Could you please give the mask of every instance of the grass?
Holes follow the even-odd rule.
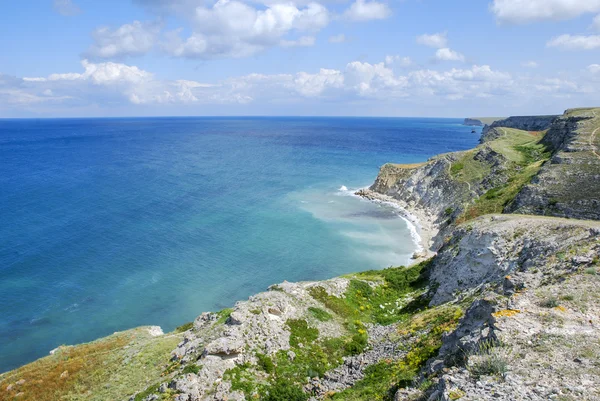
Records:
[[[217,312],[217,314],[219,317],[217,322],[218,324],[222,324],[226,322],[229,318],[233,312],[233,309],[231,308],[227,308]]]
[[[182,333],[192,329],[193,327],[193,322],[189,322],[185,324],[178,327],[173,331],[176,333]]]
[[[318,320],[322,322],[326,322],[332,320],[332,315],[320,308],[313,307],[309,307],[308,310],[310,314]]]
[[[506,349],[493,342],[485,342],[480,344],[473,354],[468,355],[468,361],[467,368],[470,374],[475,378],[488,375],[493,375],[503,377],[508,370],[509,354]]]
[[[493,150],[503,155],[508,161],[506,173],[508,177],[506,184],[491,189],[480,197],[457,218],[456,222],[460,224],[485,214],[500,213],[510,204],[521,190],[539,171],[542,166],[550,157],[550,150],[541,142],[546,132],[530,132],[506,128],[501,128],[506,135],[488,143]],[[474,160],[475,150],[467,153],[458,163],[453,164],[451,171],[458,180],[468,182],[481,181],[489,172],[489,167],[484,163]],[[458,172],[456,171],[460,166],[464,166]]]
[[[290,335],[289,344],[293,347],[297,347],[301,344],[309,344],[317,340],[319,336],[319,332],[318,329],[310,327],[305,320],[297,319],[289,319],[286,323],[290,331]]]
[[[491,169],[489,164],[475,159],[475,156],[478,150],[474,149],[465,152],[461,158],[452,164],[450,171],[451,176],[458,180],[458,181],[470,183],[480,181],[489,174]]]
[[[0,380],[0,400],[12,400],[17,393],[22,393],[18,400],[44,401],[65,400],[73,401],[80,400],[109,400],[126,399],[135,392],[145,389],[152,382],[159,383],[162,379],[161,374],[164,368],[169,362],[171,352],[181,340],[181,336],[177,335],[151,337],[145,327],[119,333],[91,343],[61,348],[54,354],[38,360],[2,376]],[[13,386],[14,390],[10,392],[3,391],[7,386],[25,379],[23,384]]]

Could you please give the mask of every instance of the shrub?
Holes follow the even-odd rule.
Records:
[[[367,346],[368,341],[367,340],[367,335],[358,333],[353,336],[350,342],[346,343],[344,347],[345,355],[358,355],[364,352],[364,351]]]
[[[508,352],[504,348],[497,346],[497,343],[488,341],[480,344],[477,348],[474,353],[468,356],[468,361],[467,368],[469,372],[473,377],[478,378],[485,375],[491,375],[504,376],[508,369]]]
[[[306,345],[311,343],[318,339],[319,333],[318,329],[310,327],[306,321],[301,319],[289,319],[286,323],[290,331],[290,337],[289,342],[292,347],[297,347],[301,343]]]
[[[261,399],[267,401],[304,401],[308,400],[309,396],[305,393],[304,393],[300,387],[294,384],[282,379],[278,379],[273,385],[268,388],[268,394]]]
[[[193,328],[193,322],[189,322],[176,328],[175,331],[177,333],[182,333],[189,330]]]
[[[182,372],[184,374],[191,374],[189,373],[197,374],[201,370],[201,366],[195,364],[192,364],[185,366]]]
[[[270,357],[266,355],[257,352],[256,356],[258,360],[258,361],[257,365],[263,370],[267,373],[270,374],[274,372],[275,368],[274,364]]]
[[[559,302],[557,298],[555,297],[550,297],[543,299],[539,304],[539,306],[546,308],[554,308],[558,306],[559,306]]]
[[[591,275],[596,275],[597,273],[597,272],[596,268],[592,267],[585,269],[585,273]]]

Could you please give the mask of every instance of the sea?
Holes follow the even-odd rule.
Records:
[[[472,148],[480,137],[458,119],[256,117],[41,119],[0,119],[0,373],[44,356],[59,345],[81,343],[140,325],[159,325],[166,332],[193,319],[203,311],[218,311],[282,281],[320,280],[352,272],[407,264],[417,247],[418,229],[391,206],[369,202],[353,195],[355,190],[371,185],[383,163],[419,163],[436,154]]]

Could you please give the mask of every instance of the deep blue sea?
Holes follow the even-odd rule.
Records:
[[[45,355],[58,345],[80,343],[139,325],[161,325],[166,332],[208,310],[219,310],[283,280],[318,280],[350,272],[405,264],[416,247],[407,224],[395,210],[350,196],[351,190],[370,185],[385,162],[409,163],[423,161],[434,154],[472,148],[480,137],[455,119],[339,118],[132,118],[124,119],[78,119],[0,120],[0,373]]]

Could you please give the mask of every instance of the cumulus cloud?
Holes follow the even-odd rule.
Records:
[[[447,45],[447,34],[445,31],[444,33],[426,34],[421,35],[416,38],[416,42],[421,45],[436,48],[445,48]]]
[[[115,29],[107,27],[101,27],[95,30],[92,34],[95,43],[90,48],[88,53],[91,57],[102,58],[111,58],[115,57],[141,55],[146,53],[153,47],[157,40],[161,27],[159,23],[153,22],[143,23],[139,21],[135,21],[130,24],[125,24]]]
[[[578,99],[594,99],[594,94],[600,90],[600,79],[592,79],[591,74],[600,75],[600,64],[591,64],[579,77],[575,74],[567,79],[563,77],[519,76],[494,69],[488,65],[474,65],[462,68],[400,69],[394,68],[404,62],[404,57],[389,56],[382,62],[353,61],[338,69],[324,68],[287,74],[250,74],[207,83],[191,80],[161,80],[150,72],[135,66],[121,63],[82,61],[81,71],[51,74],[43,77],[16,78],[0,74],[0,111],[12,105],[16,109],[36,108],[43,104],[60,105],[65,112],[81,105],[92,105],[100,109],[106,105],[135,105],[139,110],[156,105],[180,105],[188,107],[225,104],[238,105],[296,104],[303,102],[316,112],[319,102],[372,105],[394,102],[417,105],[429,104],[448,105],[448,101],[467,107],[474,98],[497,99],[499,105],[527,99],[533,104],[539,104],[539,100],[577,96]]]
[[[375,1],[376,0],[357,0],[344,12],[343,16],[347,19],[355,21],[363,21],[385,19],[391,15],[391,11],[387,4]]]
[[[311,74],[304,72],[299,72],[294,79],[294,89],[299,93],[305,96],[309,97],[321,95],[327,88],[335,88],[337,89],[342,87],[344,83],[344,77],[341,71],[329,69],[321,69],[317,74]]]
[[[592,50],[600,48],[600,35],[573,35],[565,34],[559,36],[552,39],[547,43],[547,47],[554,47],[558,48],[562,50]]]
[[[53,5],[55,11],[64,16],[73,16],[81,13],[81,9],[75,4],[70,0],[54,0]]]
[[[339,34],[337,35],[333,35],[329,37],[328,42],[331,43],[343,43],[347,41],[347,39],[345,35],[343,34]]]
[[[449,48],[441,48],[437,50],[435,55],[435,59],[439,61],[458,61],[462,62],[466,61],[464,55]]]
[[[600,11],[600,0],[494,0],[490,7],[499,22],[520,24],[544,20],[564,20],[574,18],[586,13],[591,13]]]
[[[200,6],[195,8],[192,18],[193,33],[185,39],[181,38],[181,29],[168,32],[162,46],[163,49],[174,56],[202,58],[232,57],[236,58],[250,56],[267,48],[278,45],[287,46],[308,46],[314,43],[314,35],[304,35],[299,39],[290,39],[286,36],[293,32],[306,32],[314,34],[327,25],[330,19],[328,10],[320,4],[312,2],[301,8],[296,7],[293,3],[275,3],[268,6],[264,9],[258,9],[240,1],[232,0],[219,0],[211,7]]]

